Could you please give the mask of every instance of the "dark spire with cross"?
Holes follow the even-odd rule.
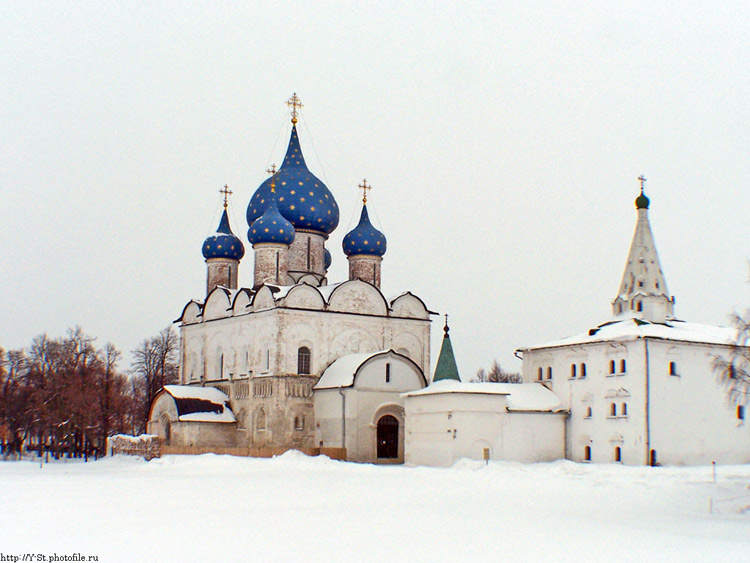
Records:
[[[227,187],[229,186],[225,184],[225,186],[221,189],[219,191],[223,196],[223,205],[225,210],[227,209],[228,203],[228,196],[232,194],[233,192]]]
[[[286,101],[286,105],[292,108],[291,116],[292,114],[292,123],[295,124],[297,123],[297,114],[298,116],[297,108],[301,108],[304,107],[296,93],[296,92]]]
[[[645,196],[644,191],[644,185],[646,178],[641,174],[638,178],[640,185],[640,195],[636,198],[635,203],[637,209],[648,209],[650,204],[649,198]]]
[[[445,335],[448,335],[450,328],[449,330],[448,321],[448,316],[450,316],[446,313],[444,316],[445,318],[444,331]]]

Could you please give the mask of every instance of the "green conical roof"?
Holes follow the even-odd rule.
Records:
[[[449,335],[449,329],[446,322],[444,329],[444,336],[440,353],[433,377],[433,382],[450,379],[461,381],[454,355]]]

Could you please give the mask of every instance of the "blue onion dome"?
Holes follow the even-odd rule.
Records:
[[[204,241],[202,251],[204,258],[224,258],[238,260],[243,258],[245,251],[244,247],[240,239],[233,234],[230,227],[226,207],[222,215],[218,229]]]
[[[333,195],[323,182],[308,170],[300,148],[296,125],[293,125],[287,152],[281,167],[275,175],[262,183],[250,200],[246,214],[248,225],[252,225],[265,209],[265,203],[270,199],[272,180],[275,184],[276,198],[279,211],[297,230],[306,230],[328,235],[339,225],[339,210]]]
[[[324,270],[326,270],[327,271],[330,267],[332,263],[332,256],[330,252],[327,248],[324,248]]]
[[[342,244],[344,252],[347,256],[360,255],[383,256],[386,251],[387,244],[385,235],[371,225],[366,205],[363,205],[360,220],[358,225],[344,237]]]
[[[295,230],[292,224],[282,216],[277,205],[276,200],[273,193],[269,193],[270,199],[266,202],[264,212],[250,226],[248,233],[248,239],[252,245],[260,243],[279,243],[289,245],[292,243],[295,237]]]

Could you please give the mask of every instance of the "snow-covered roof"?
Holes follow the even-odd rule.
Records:
[[[349,387],[353,385],[356,373],[362,364],[374,356],[388,352],[388,350],[381,350],[381,351],[352,354],[340,357],[331,364],[324,372],[320,379],[314,387],[314,389],[328,389],[342,387]]]
[[[507,396],[507,411],[527,411],[560,412],[564,410],[557,396],[543,385],[536,383],[524,383],[520,384],[504,383],[465,383],[450,379],[435,382],[422,389],[405,393],[401,396],[408,397],[450,393],[463,394],[478,394],[501,395]]]
[[[736,330],[732,328],[689,323],[678,320],[670,319],[663,323],[653,323],[635,318],[625,317],[618,317],[615,321],[603,324],[584,333],[567,337],[540,345],[524,348],[522,350],[560,347],[564,346],[611,341],[627,341],[642,338],[651,338],[698,343],[728,345],[734,342],[736,335]]]
[[[177,408],[179,421],[210,422],[232,423],[237,421],[229,405],[229,397],[221,391],[212,387],[203,387],[183,385],[168,385],[163,388],[175,401]]]

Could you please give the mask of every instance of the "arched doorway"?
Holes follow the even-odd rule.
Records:
[[[377,457],[381,459],[397,459],[399,447],[399,422],[393,415],[385,415],[378,420],[377,427]]]

